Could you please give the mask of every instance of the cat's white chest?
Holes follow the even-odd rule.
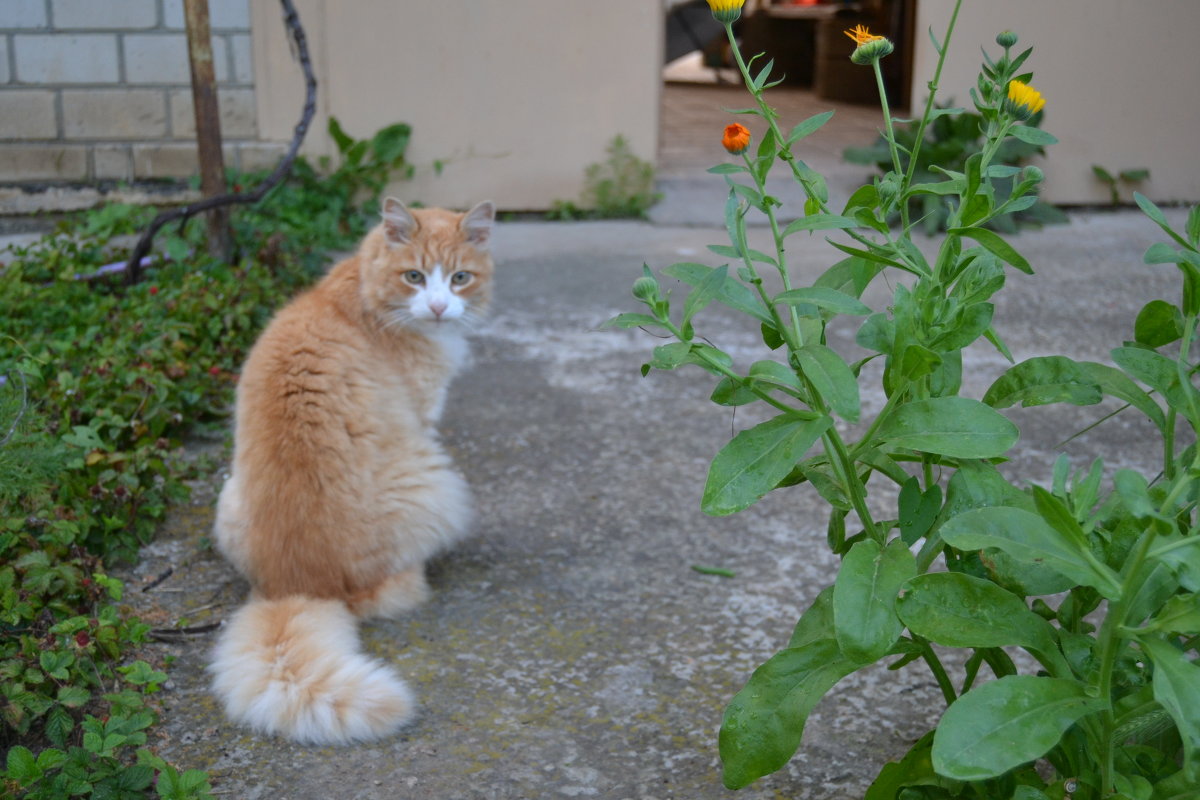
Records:
[[[456,326],[444,325],[438,325],[426,333],[434,344],[441,349],[444,360],[448,367],[450,377],[470,364],[470,346],[466,337]]]

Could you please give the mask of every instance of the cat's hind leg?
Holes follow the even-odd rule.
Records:
[[[372,617],[393,618],[425,602],[430,594],[423,565],[419,564],[389,576],[372,589],[359,593],[349,600],[348,604],[352,612],[360,618]]]
[[[246,577],[253,575],[247,533],[248,522],[241,494],[240,482],[236,474],[231,474],[223,485],[219,495],[213,529],[215,543],[218,550]]]

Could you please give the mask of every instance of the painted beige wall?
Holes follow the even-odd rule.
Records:
[[[335,152],[325,128],[332,114],[349,134],[362,138],[391,123],[404,121],[414,126],[409,156],[417,168],[415,179],[389,187],[400,199],[463,208],[487,197],[508,210],[547,209],[558,199],[578,200],[587,164],[604,160],[606,144],[620,132],[639,157],[653,161],[657,147],[663,14],[658,0],[505,0],[441,0],[421,2],[414,0],[297,0],[296,6],[306,31],[318,81],[318,112],[302,151],[313,157]],[[277,3],[253,2],[252,21],[260,136],[270,140],[289,140],[303,104],[303,82],[285,37]],[[435,159],[446,163],[440,177],[431,168]]]
[[[1033,84],[1048,99],[1043,127],[1061,140],[1047,151],[1045,197],[1055,203],[1107,203],[1108,191],[1091,173],[1095,163],[1111,171],[1145,167],[1151,170],[1151,179],[1140,184],[1139,191],[1157,201],[1200,201],[1200,65],[1193,46],[1200,27],[1200,3],[1195,0],[964,0],[937,97],[953,99],[956,105],[970,107],[969,91],[978,72],[981,45],[996,56],[995,34],[1007,28],[1021,36],[1016,52],[1033,45],[1035,51],[1025,66],[1034,72]],[[914,103],[924,103],[937,58],[926,32],[931,28],[942,38],[954,0],[918,0],[913,92]],[[1123,186],[1122,195],[1127,201],[1131,191]]]

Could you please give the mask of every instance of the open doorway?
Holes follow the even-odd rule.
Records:
[[[815,114],[834,109],[833,118],[803,144],[797,156],[827,177],[831,188],[858,186],[868,172],[862,166],[844,163],[841,152],[848,146],[866,146],[875,140],[882,122],[873,70],[849,62],[854,45],[842,32],[860,23],[896,42],[896,53],[883,62],[890,103],[895,114],[903,116],[910,102],[913,0],[865,0],[861,2],[790,0],[749,0],[735,29],[744,56],[761,52],[776,60],[772,75],[785,77],[783,84],[769,90],[769,102],[777,110],[784,130]],[[750,101],[731,62],[723,27],[713,20],[705,0],[668,0],[658,168],[660,177],[668,180],[703,174],[704,170],[728,157],[720,145],[720,128],[736,120],[748,125],[756,137],[761,135],[756,117],[730,115],[728,109],[745,108]]]

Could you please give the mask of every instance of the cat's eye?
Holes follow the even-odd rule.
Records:
[[[472,275],[466,271],[458,271],[452,276],[451,280],[454,285],[461,286],[465,285],[471,281]]]
[[[405,273],[404,277],[410,284],[417,285],[424,283],[425,277],[421,271],[417,270],[410,270]]]

